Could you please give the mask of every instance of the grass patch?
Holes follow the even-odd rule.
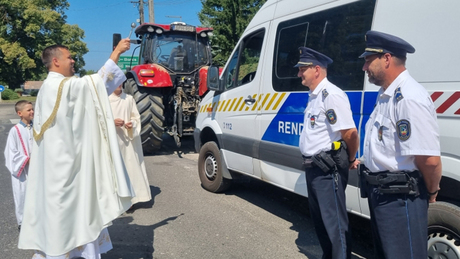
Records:
[[[25,100],[29,101],[33,103],[35,103],[37,97],[35,96],[20,96],[19,99],[9,100],[0,100],[0,103],[15,103],[21,100]]]

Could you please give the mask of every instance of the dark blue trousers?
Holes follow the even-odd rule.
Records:
[[[306,168],[306,179],[307,183],[309,207],[311,216],[315,225],[315,230],[320,244],[323,251],[322,259],[346,259],[351,258],[351,236],[349,230],[348,218],[345,201],[345,189],[347,185],[348,177],[348,169],[340,171],[337,175],[337,184],[333,174],[327,174],[317,167]]]
[[[426,188],[422,179],[419,183],[420,196],[415,197],[414,195],[402,194],[381,194],[375,186],[369,186],[368,201],[370,210],[372,231],[375,250],[375,258],[384,259],[402,258],[407,259],[423,259],[427,258],[427,231],[428,201]]]

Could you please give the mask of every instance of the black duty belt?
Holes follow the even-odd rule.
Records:
[[[414,195],[419,195],[418,182],[422,179],[419,171],[401,171],[391,172],[387,171],[375,172],[370,172],[363,164],[364,170],[361,168],[360,172],[363,179],[361,180],[365,180],[367,184],[377,187],[381,193],[391,193],[398,194],[398,193]]]

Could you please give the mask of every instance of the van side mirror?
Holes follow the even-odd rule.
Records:
[[[208,68],[207,79],[207,85],[209,90],[212,90],[218,92],[223,92],[223,84],[222,84],[220,79],[219,78],[219,68],[216,66],[212,65]]]

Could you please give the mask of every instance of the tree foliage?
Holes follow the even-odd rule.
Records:
[[[86,45],[82,40],[85,32],[76,25],[72,25],[66,24],[66,18],[65,11],[69,6],[67,0],[0,0],[0,81],[5,82],[11,88],[15,88],[27,80],[41,80],[46,74],[46,70],[42,63],[40,58],[42,50],[47,46],[55,44],[60,44],[68,46],[75,60],[75,69],[77,73],[85,64],[83,59],[83,55],[88,52]]]
[[[80,72],[80,77],[87,75],[90,75],[98,73],[98,71],[89,69],[90,70],[81,69]]]
[[[266,1],[267,0],[201,0],[203,8],[198,14],[200,21],[203,25],[210,26],[214,29],[214,36],[212,40],[213,62],[220,65],[224,65],[245,29],[255,14]]]

